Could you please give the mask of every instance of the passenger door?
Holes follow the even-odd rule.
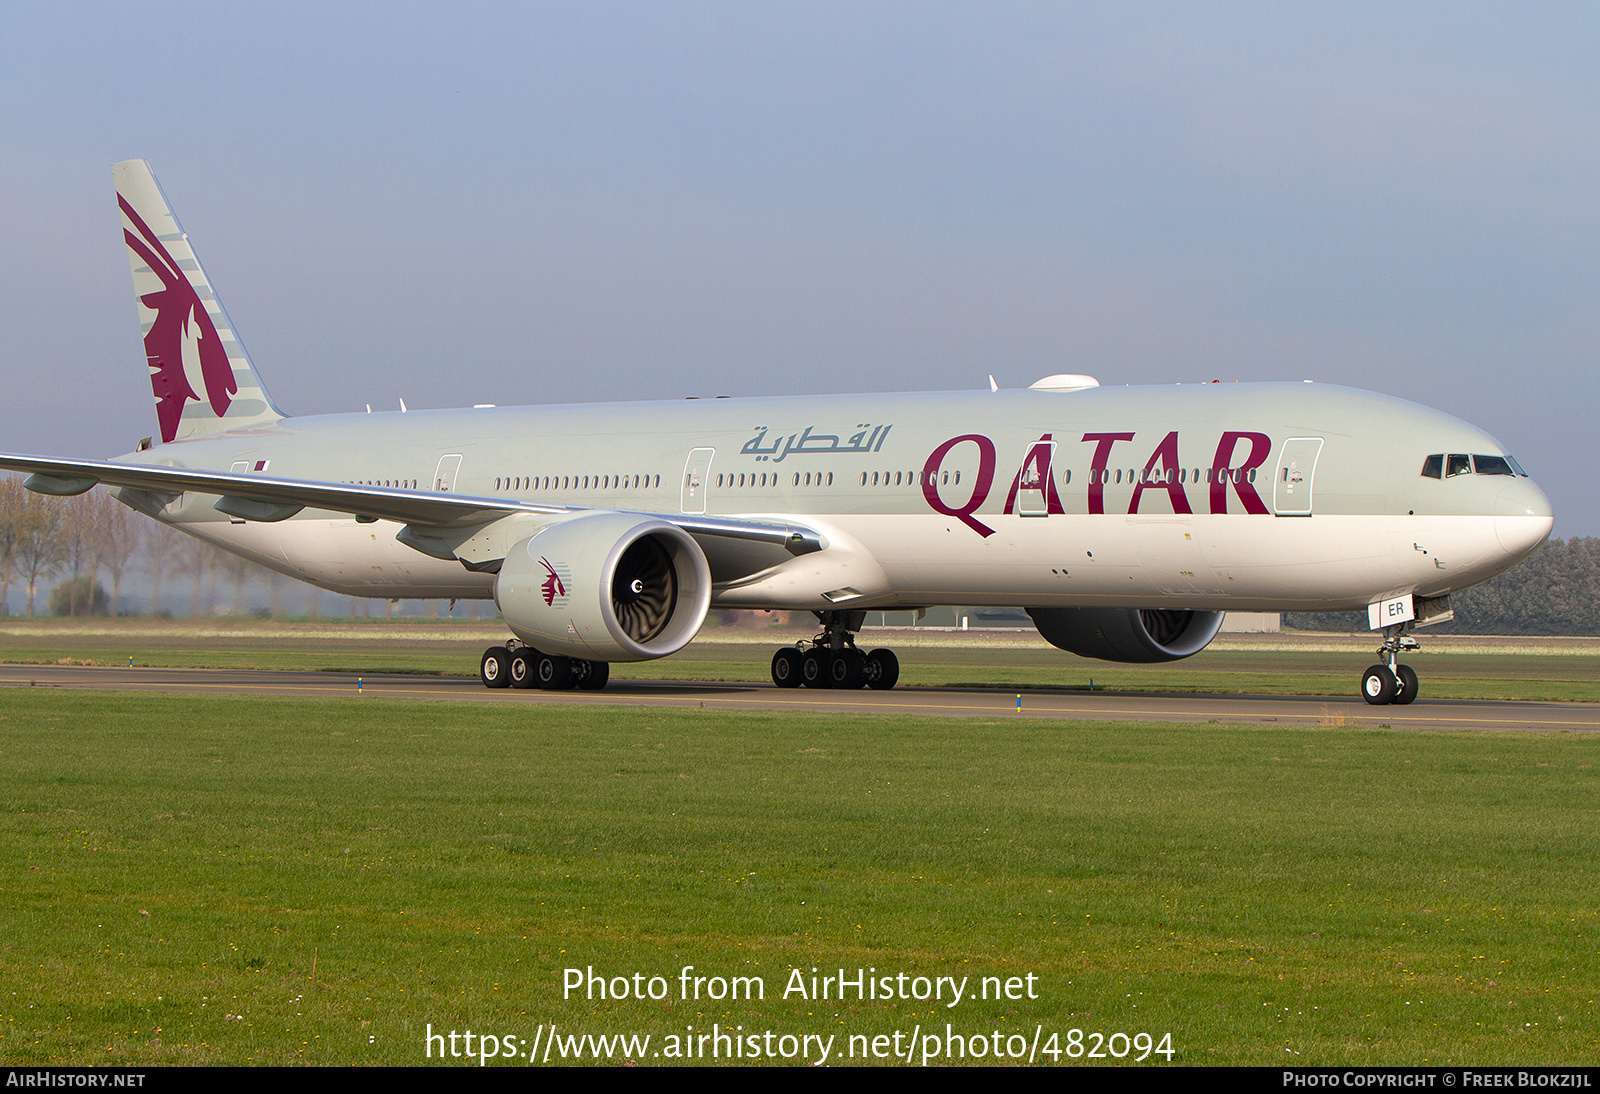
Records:
[[[463,458],[461,454],[449,454],[441,457],[436,470],[433,489],[438,492],[454,492],[461,462]]]
[[[1291,438],[1285,442],[1280,453],[1277,472],[1274,482],[1274,512],[1279,516],[1312,516],[1314,470],[1324,441],[1320,438]]]
[[[681,483],[680,509],[683,514],[705,514],[707,510],[707,496],[709,485],[709,472],[715,448],[696,448],[689,453]]]

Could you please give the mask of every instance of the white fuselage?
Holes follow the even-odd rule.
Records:
[[[820,397],[513,408],[293,418],[262,427],[158,446],[126,460],[206,469],[261,468],[274,476],[521,500],[585,510],[796,522],[821,534],[823,550],[775,559],[707,542],[717,607],[805,609],[914,607],[941,604],[1242,610],[1338,610],[1404,594],[1440,596],[1508,569],[1545,539],[1553,523],[1547,499],[1525,475],[1489,474],[1431,478],[1420,473],[1431,454],[1503,455],[1497,441],[1466,423],[1400,400],[1323,385],[1275,384]],[[263,564],[337,592],[376,597],[488,597],[495,576],[423,554],[395,539],[402,525],[308,511],[274,524],[231,520],[211,507],[215,497],[187,494],[160,518]]]

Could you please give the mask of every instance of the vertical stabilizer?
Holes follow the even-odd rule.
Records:
[[[132,160],[113,165],[113,173],[163,443],[276,421],[285,417],[273,404],[146,161]]]

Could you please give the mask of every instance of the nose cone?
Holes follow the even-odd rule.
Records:
[[[1529,479],[1519,479],[1503,488],[1496,500],[1494,523],[1497,537],[1503,549],[1514,559],[1519,560],[1530,554],[1547,539],[1553,526],[1553,513],[1548,497]]]

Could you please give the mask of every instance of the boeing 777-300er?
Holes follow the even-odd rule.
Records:
[[[274,405],[146,162],[134,159],[113,168],[160,434],[110,462],[0,455],[34,492],[71,496],[103,483],[132,509],[275,570],[340,594],[388,598],[493,598],[514,638],[482,655],[486,686],[603,688],[612,663],[664,658],[692,641],[711,608],[813,611],[822,628],[813,640],[776,651],[771,676],[779,687],[893,687],[900,669],[892,651],[856,648],[866,612],[946,605],[1022,606],[1052,645],[1085,657],[1127,662],[1171,662],[1205,649],[1228,611],[1367,611],[1383,645],[1360,685],[1369,703],[1413,702],[1418,677],[1398,659],[1414,628],[1450,618],[1450,594],[1506,570],[1538,548],[1553,527],[1550,502],[1497,440],[1466,422],[1396,398],[1312,382],[1106,388],[1084,375],[1054,375],[1017,390],[704,400],[372,413],[288,417]]]

